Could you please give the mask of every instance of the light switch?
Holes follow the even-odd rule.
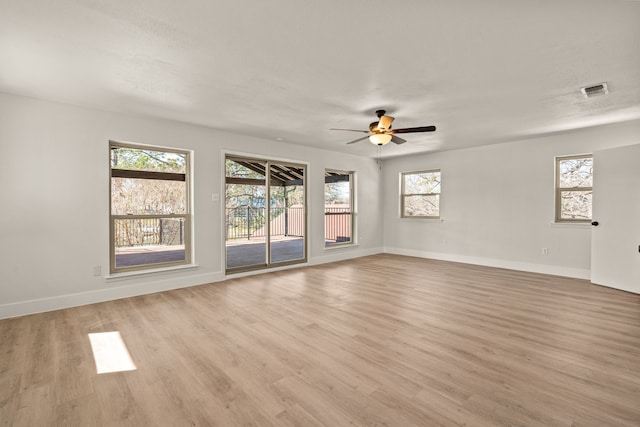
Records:
[[[218,202],[219,200],[219,193],[212,193],[212,201],[214,202]]]

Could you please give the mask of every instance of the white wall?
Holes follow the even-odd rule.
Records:
[[[554,217],[554,156],[589,153],[599,149],[638,143],[640,139],[640,120],[613,125],[609,125],[477,148],[457,150],[387,160],[383,162],[384,208],[384,245],[387,252],[583,278],[588,279],[590,275],[591,228],[587,225],[564,225],[552,224]],[[399,218],[399,173],[438,168],[442,171],[441,222]],[[549,255],[542,255],[542,248],[549,248]]]
[[[221,202],[212,202],[211,194],[222,192],[222,156],[224,151],[241,152],[308,163],[310,264],[382,252],[382,217],[374,213],[381,210],[380,172],[374,160],[269,140],[246,137],[182,123],[92,110],[0,93],[0,318],[53,309],[220,280],[224,278]],[[108,143],[109,139],[194,150],[194,204],[195,260],[197,268],[114,280],[93,276],[93,266],[101,266],[104,273],[108,271],[109,260],[108,223],[108,190],[109,162]],[[358,218],[359,246],[324,250],[323,188],[325,168],[356,171],[358,204],[367,208]]]
[[[309,264],[377,253],[383,250],[396,253],[588,278],[590,269],[590,226],[553,226],[553,156],[582,153],[639,142],[640,121],[606,126],[495,145],[385,160],[381,174],[374,160],[269,140],[246,137],[175,122],[92,110],[0,93],[0,314],[0,318],[210,282],[224,279],[221,203],[211,201],[211,194],[222,192],[222,153],[227,150],[309,163]],[[194,150],[194,216],[196,268],[167,273],[142,275],[118,280],[92,276],[94,265],[108,271],[108,143],[110,139]],[[357,180],[359,246],[325,250],[323,239],[323,169],[356,170]],[[442,222],[400,219],[398,191],[400,171],[442,169]],[[542,256],[541,247],[549,247],[549,255]]]

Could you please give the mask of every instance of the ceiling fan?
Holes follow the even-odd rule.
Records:
[[[369,130],[340,129],[334,128],[329,130],[336,130],[356,132],[367,133],[368,135],[346,143],[351,144],[368,138],[372,144],[380,146],[387,144],[389,142],[393,142],[396,144],[401,144],[407,141],[397,136],[395,134],[426,132],[432,132],[436,130],[436,126],[427,126],[396,129],[392,129],[393,117],[385,115],[386,111],[384,110],[377,110],[376,113],[378,120],[369,124]]]

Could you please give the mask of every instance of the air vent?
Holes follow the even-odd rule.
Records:
[[[601,83],[596,85],[584,87],[581,90],[581,91],[587,99],[588,98],[595,96],[603,95],[608,93],[608,88],[607,83]]]

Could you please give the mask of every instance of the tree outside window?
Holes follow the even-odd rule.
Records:
[[[434,170],[415,172],[401,173],[401,217],[406,218],[432,218],[436,219],[440,217],[441,170]]]
[[[190,249],[189,164],[189,152],[183,151],[111,142],[110,147],[110,271],[113,273],[190,263]]]
[[[556,222],[591,222],[592,214],[593,159],[592,155],[579,155],[575,156],[556,157]]]

